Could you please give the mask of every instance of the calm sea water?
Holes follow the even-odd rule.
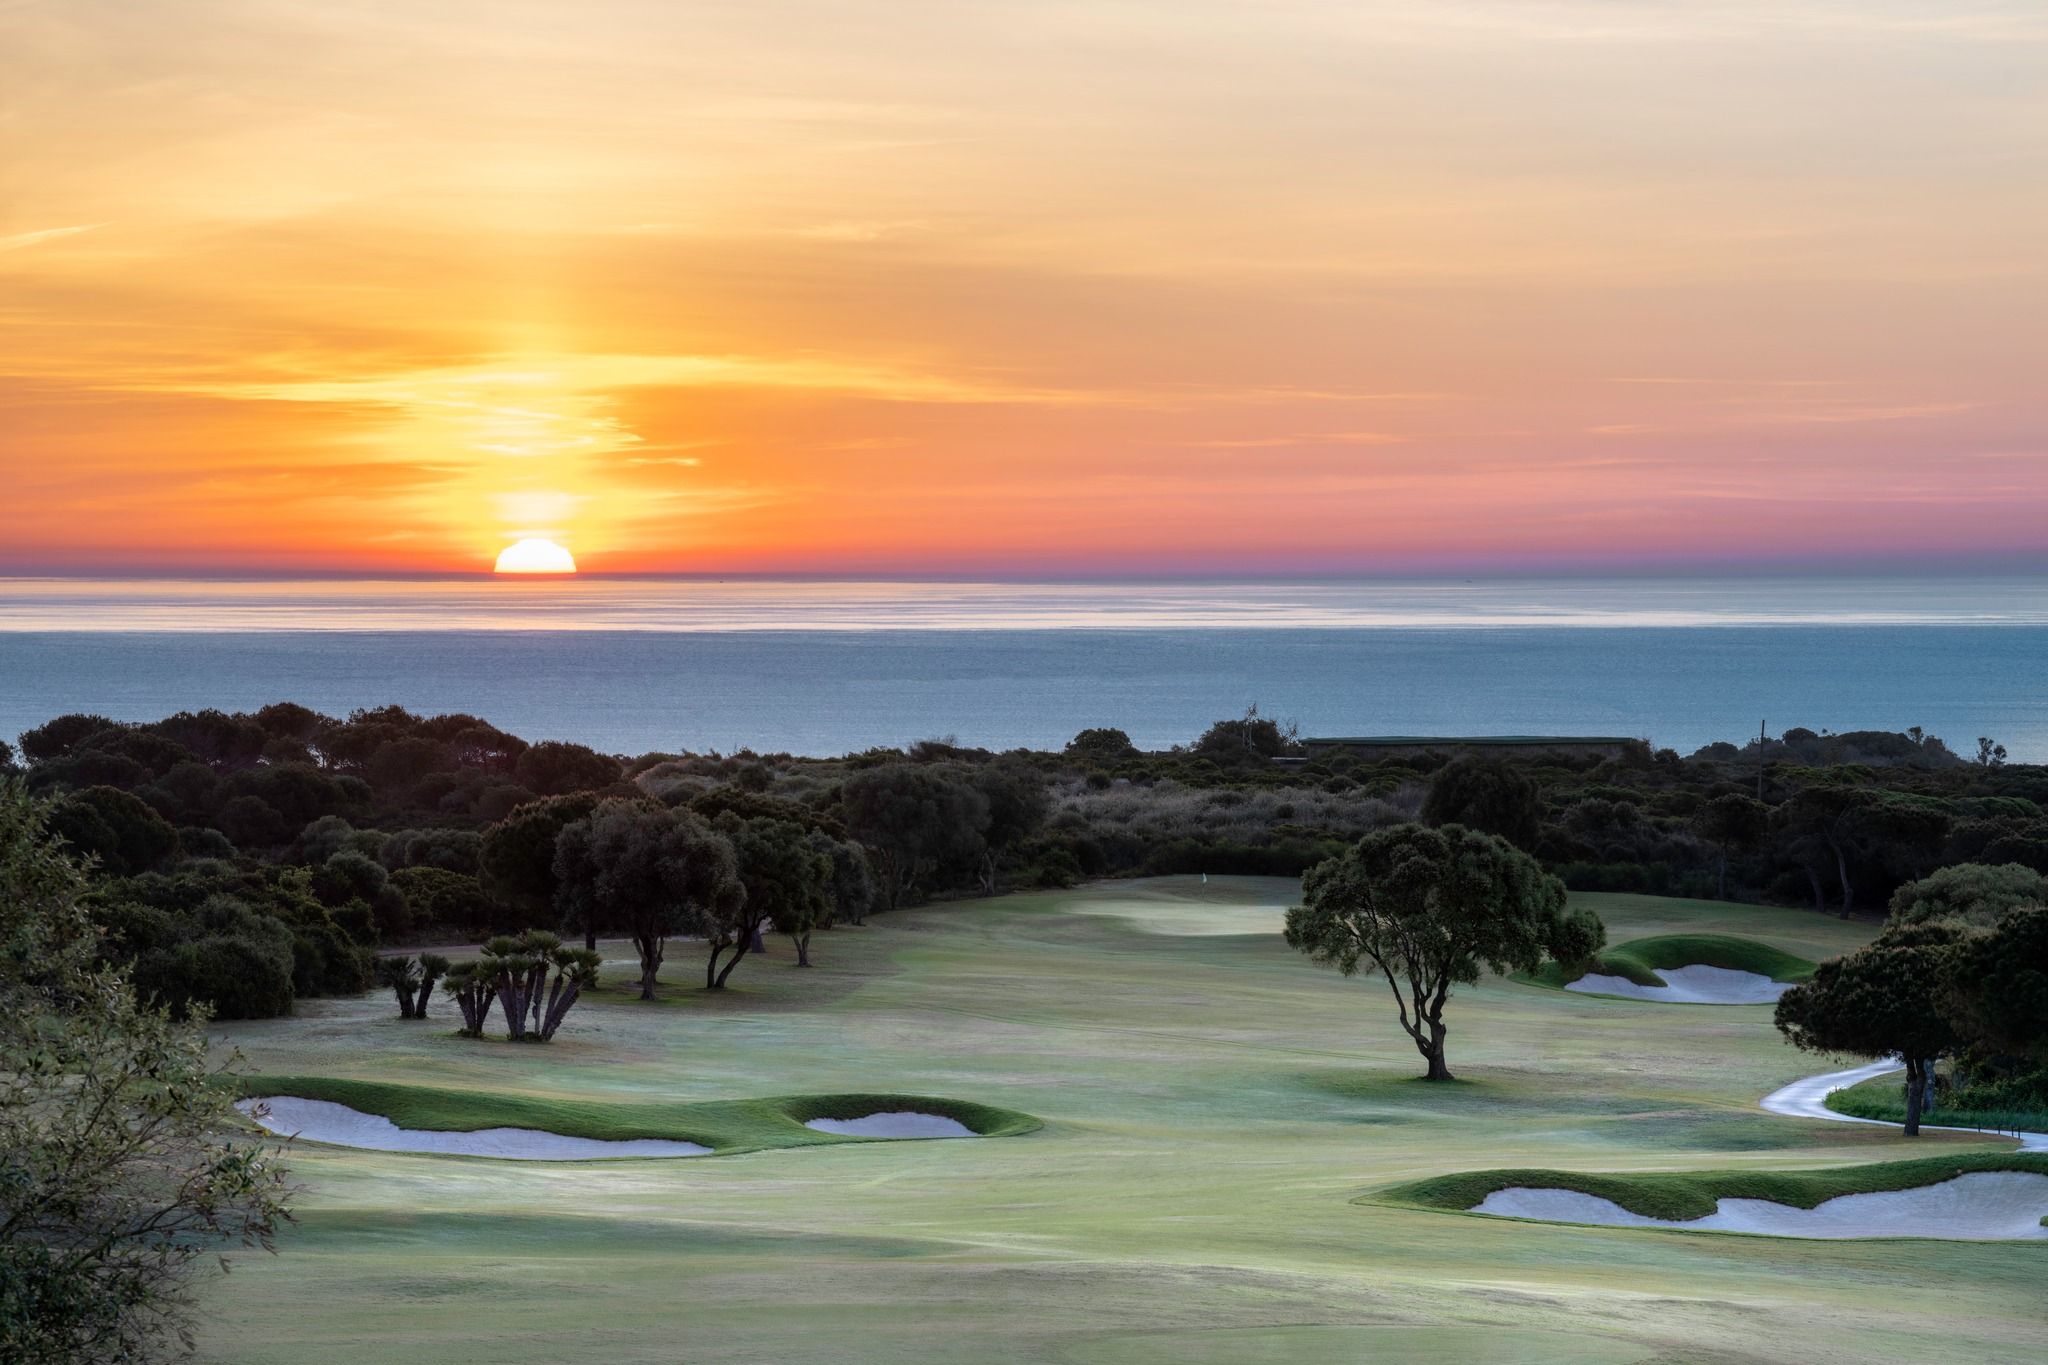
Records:
[[[74,709],[139,720],[204,705],[243,710],[286,698],[332,713],[393,701],[419,711],[468,710],[527,737],[570,738],[619,752],[753,748],[823,755],[947,734],[987,747],[1057,746],[1085,725],[1120,725],[1145,747],[1181,742],[1252,702],[1311,733],[1592,733],[1636,735],[1683,750],[1769,728],[1927,728],[1961,751],[1992,734],[2020,758],[2048,761],[2048,584],[2035,578],[1907,580],[1844,579],[1254,584],[884,584],[657,580],[349,582],[145,582],[0,579],[0,736]]]

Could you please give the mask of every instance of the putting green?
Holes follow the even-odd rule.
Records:
[[[1796,1172],[2005,1148],[1995,1141],[1769,1116],[1757,1099],[1815,1066],[1779,1039],[1764,1012],[1586,1000],[1491,979],[1456,995],[1449,1016],[1453,1084],[1426,1084],[1381,983],[1315,968],[1271,933],[1180,933],[1186,920],[1269,913],[1295,894],[1282,880],[1216,879],[1117,884],[896,912],[816,939],[814,971],[796,971],[781,940],[721,993],[692,989],[693,950],[676,945],[662,1003],[641,1005],[621,983],[593,993],[546,1048],[456,1039],[452,1022],[399,1022],[388,996],[306,1003],[299,1018],[217,1025],[259,1074],[324,1077],[598,1105],[733,1103],[771,1094],[931,1094],[1041,1117],[1045,1126],[1021,1141],[847,1142],[692,1160],[555,1164],[456,1160],[309,1146],[293,1155],[301,1220],[275,1258],[252,1254],[205,1288],[201,1357],[213,1365],[334,1365],[457,1354],[507,1365],[560,1362],[869,1362],[1056,1361],[1116,1365],[1185,1360],[1770,1360],[1795,1343],[1803,1360],[2038,1359],[2048,1350],[2040,1244],[1796,1242],[1759,1238],[1634,1236],[1352,1200],[1429,1177],[1507,1166],[1631,1175],[1662,1171]],[[1817,961],[1857,946],[1870,930],[1809,912],[1590,894],[1616,942],[1672,933],[1735,934]]]

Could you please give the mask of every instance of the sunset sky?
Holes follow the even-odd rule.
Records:
[[[889,0],[578,0],[0,0],[0,469],[6,477],[4,571],[481,570],[513,539],[559,539],[586,570],[997,573],[1411,570],[1507,566],[2035,556],[2048,501],[2048,7],[2015,2],[1571,0]]]

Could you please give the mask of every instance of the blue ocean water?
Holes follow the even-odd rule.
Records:
[[[206,705],[239,710],[286,698],[332,714],[393,701],[420,712],[470,711],[528,738],[569,738],[621,753],[684,749],[832,754],[944,735],[987,747],[1057,746],[1086,725],[1120,725],[1146,748],[1182,742],[1252,702],[1310,734],[1622,733],[1683,750],[1796,725],[1835,729],[1923,727],[1966,752],[1980,734],[2000,738],[2018,759],[2048,761],[2048,625],[1805,624],[1593,626],[1225,626],[735,630],[493,629],[19,629],[0,631],[0,736],[74,709],[139,720]]]

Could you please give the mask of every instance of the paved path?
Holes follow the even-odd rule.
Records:
[[[1770,1112],[1791,1117],[1899,1126],[1888,1121],[1854,1117],[1827,1107],[1825,1099],[1834,1092],[1880,1076],[1904,1071],[1903,1063],[1892,1058],[1855,1068],[1813,1076],[1789,1084],[1763,1098],[1760,1107]],[[1942,1127],[1938,1130],[1976,1133],[1980,1135],[2016,1138],[2022,1151],[2048,1152],[2048,1132],[2002,1132],[1995,1130]],[[1937,1125],[1923,1125],[1929,1129],[1937,1129]]]

